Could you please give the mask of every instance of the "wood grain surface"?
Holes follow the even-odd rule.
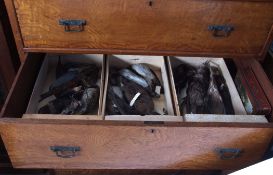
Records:
[[[257,60],[253,59],[249,60],[250,61],[245,61],[234,59],[234,61],[237,67],[240,68],[251,68],[255,75],[265,94],[271,106],[273,106],[273,86],[271,82],[266,74],[263,69],[261,65]],[[273,121],[273,111],[271,111],[271,116],[269,119],[270,123],[271,122]]]
[[[221,171],[217,170],[206,170],[208,171],[200,170],[54,170],[51,175],[220,175],[221,173]]]
[[[22,114],[25,113],[28,102],[37,76],[40,69],[41,63],[43,59],[43,54],[29,54],[27,59],[26,60],[20,67],[18,71],[14,81],[12,85],[6,100],[4,104],[0,114],[0,118],[4,115],[7,117],[22,117]]]
[[[237,55],[260,56],[266,45],[266,41],[270,38],[269,33],[272,28],[273,13],[272,9],[273,5],[272,1],[262,2],[236,1],[213,1],[187,0],[183,1],[177,0],[155,0],[150,7],[148,0],[94,0],[90,1],[74,0],[14,0],[14,4],[22,35],[25,51],[39,51],[56,50],[73,52],[73,50],[84,49],[91,52],[108,52],[119,53],[126,52],[162,54],[162,53],[195,55],[200,52],[206,55]],[[83,19],[87,21],[86,25],[83,32],[65,32],[64,27],[58,24],[59,19]],[[228,37],[218,38],[212,37],[212,32],[208,31],[208,25],[233,25],[235,29]]]
[[[13,34],[16,44],[17,49],[21,62],[22,62],[26,59],[27,55],[23,50],[23,42],[22,40],[20,28],[18,24],[18,21],[15,10],[14,5],[12,0],[5,0],[5,6],[9,17],[9,21],[11,25]]]
[[[19,168],[40,168],[63,169],[228,169],[241,168],[254,163],[260,160],[266,149],[273,133],[273,129],[251,128],[215,127],[190,127],[142,126],[112,126],[98,125],[56,124],[8,123],[0,123],[2,137],[14,167]],[[50,150],[50,146],[78,146],[82,149],[72,158],[63,158],[57,157],[55,153]],[[238,148],[244,150],[240,157],[230,160],[220,160],[215,151],[216,148]]]
[[[7,41],[7,39],[5,36],[5,35],[1,21],[0,19],[0,73],[2,78],[4,78],[4,82],[7,90],[10,89],[11,86],[13,81],[16,74],[16,71],[12,62],[12,58],[10,52]]]

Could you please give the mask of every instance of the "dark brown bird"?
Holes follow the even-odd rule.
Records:
[[[127,99],[129,105],[134,108],[135,113],[141,115],[146,115],[151,114],[154,110],[154,105],[153,100],[151,97],[144,88],[133,82],[125,79],[123,79],[122,83],[122,87],[121,87],[124,93],[125,98]]]
[[[118,86],[109,86],[108,91],[107,97],[107,101],[106,106],[107,114],[112,115],[129,115],[134,114],[134,113],[133,109],[129,105],[124,97],[123,93],[120,87]]]
[[[212,67],[213,76],[217,86],[219,92],[223,100],[224,105],[225,109],[225,113],[228,114],[234,115],[235,114],[230,94],[228,87],[226,83],[226,81],[218,67]]]
[[[214,73],[212,71],[212,67],[210,66],[209,65],[210,69],[210,81],[207,93],[206,102],[205,104],[207,105],[207,112],[211,114],[224,114],[225,112],[224,104],[221,96],[218,90],[216,83],[215,84]]]
[[[204,63],[196,69],[195,73],[191,76],[189,77],[188,84],[187,92],[186,103],[187,113],[199,114],[203,114],[207,113],[206,104],[205,98],[206,98],[207,91],[209,86],[210,78],[210,74],[209,63]]]
[[[70,104],[65,107],[62,111],[61,113],[64,114],[69,115],[76,114],[74,115],[90,114],[94,109],[97,106],[99,97],[99,88],[97,87],[90,87],[92,88],[87,88],[73,95],[71,98]]]
[[[151,89],[151,94],[149,94],[153,97],[159,98],[161,92],[164,93],[164,90],[159,79],[153,70],[148,67],[147,65],[143,64],[133,64],[131,67],[131,69],[143,78],[145,79]],[[158,92],[156,92],[156,88],[159,87],[160,89],[160,91]]]
[[[190,77],[192,77],[195,72],[196,71],[194,67],[188,64],[184,63],[181,64],[175,68],[174,69],[173,74],[174,78],[175,86],[178,92],[183,89],[184,89],[186,85],[189,78]]]

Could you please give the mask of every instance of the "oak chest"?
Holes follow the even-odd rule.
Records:
[[[174,60],[183,56],[187,60],[194,60],[196,56],[200,57],[231,58],[236,64],[238,68],[251,68],[257,78],[271,106],[273,106],[273,88],[258,60],[262,60],[273,38],[273,1],[267,0],[125,0],[4,0],[9,14],[20,55],[22,64],[1,115],[0,124],[0,132],[13,165],[17,168],[93,169],[234,169],[241,168],[261,160],[271,141],[273,135],[272,114],[268,116],[268,122],[220,122],[206,121],[198,122],[186,121],[180,116],[176,106],[175,92],[172,85],[172,64],[176,64]],[[29,102],[34,96],[37,83],[47,59],[57,57],[64,54],[68,57],[76,53],[79,55],[89,54],[90,60],[94,60],[92,54],[100,54],[101,60],[100,65],[104,68],[101,75],[101,95],[98,113],[89,117],[76,116],[69,118],[62,116],[40,115],[29,111]],[[105,95],[107,91],[107,69],[118,62],[111,57],[115,54],[122,54],[115,59],[120,59],[126,62],[126,54],[141,58],[143,62],[152,63],[162,60],[162,80],[169,91],[165,98],[170,99],[169,106],[169,116],[137,116],[133,119],[128,116],[116,116],[119,120],[113,120],[104,113]],[[46,80],[40,77],[42,83]]]

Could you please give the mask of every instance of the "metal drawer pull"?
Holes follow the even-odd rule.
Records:
[[[233,30],[234,32],[234,27],[230,25],[210,25],[209,27],[208,25],[208,30],[213,32],[213,36],[216,37],[228,37]]]
[[[229,160],[233,159],[238,158],[243,151],[241,150],[243,149],[233,148],[218,148],[215,150],[217,154],[221,160]]]
[[[149,0],[149,6],[152,7],[153,5],[153,0]]]
[[[82,32],[84,29],[84,25],[86,25],[86,20],[68,20],[60,19],[59,21],[59,25],[63,25],[65,30],[65,32]]]
[[[80,147],[74,147],[58,146],[50,146],[50,150],[51,150],[56,153],[57,158],[58,157],[65,158],[72,158],[76,156],[76,152],[79,152],[80,151]]]

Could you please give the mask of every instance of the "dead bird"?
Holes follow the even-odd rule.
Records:
[[[49,103],[39,109],[38,113],[45,114],[60,114],[64,108],[70,104],[72,100],[72,96],[77,93],[81,91],[82,90],[82,86],[78,86],[78,87],[73,88],[67,91],[65,91],[57,98],[48,102]]]
[[[81,90],[83,91],[76,93],[78,94],[73,94],[73,97],[71,101],[70,100],[70,105],[68,105],[62,110],[61,114],[71,115],[73,114],[77,114],[79,115],[84,114],[88,114],[92,112],[97,105],[98,104],[99,94],[99,88],[97,87],[90,87],[92,88],[88,88]]]
[[[88,66],[80,69],[76,71],[69,71],[65,73],[57,79],[50,85],[49,90],[48,92],[41,94],[41,98],[40,101],[52,95],[54,95],[57,97],[62,93],[72,88],[76,87],[80,85],[87,87],[90,87],[95,85],[98,79],[98,68],[94,69],[90,69]]]
[[[178,101],[178,105],[180,109],[180,113],[182,114],[186,114],[187,113],[186,106],[186,98],[187,100],[186,96],[187,98],[186,91],[187,87],[184,88],[186,89],[178,89],[177,94]]]
[[[207,112],[205,98],[208,90],[210,79],[210,74],[209,63],[205,62],[207,63],[205,63],[198,67],[193,75],[189,77],[188,84],[186,101],[186,105],[187,113],[200,114],[208,113]]]
[[[61,58],[59,57],[56,70],[56,79],[57,79],[66,73],[71,71],[75,71],[80,72],[82,68],[83,69],[89,69],[95,71],[93,72],[98,71],[98,67],[94,64],[86,63],[72,62],[62,63]]]
[[[41,107],[38,111],[39,114],[60,114],[65,107],[70,104],[71,100],[69,96],[62,96],[64,97],[54,99],[44,106]]]
[[[108,79],[109,85],[114,86],[120,86],[120,78],[121,76],[119,72],[119,69],[115,68],[111,68],[109,72],[109,77]]]
[[[173,74],[175,85],[176,88],[178,92],[184,88],[185,88],[186,85],[189,78],[189,77],[193,76],[193,75],[195,72],[195,67],[190,65],[186,63],[183,63],[174,68]]]
[[[41,93],[41,97],[40,101],[41,101],[46,98],[52,95],[56,95],[57,96],[65,91],[70,89],[72,88],[80,85],[80,79],[78,78],[78,74],[75,72],[68,72],[56,80],[50,85],[49,89],[50,90],[46,92],[42,94]]]
[[[122,88],[124,95],[128,102],[131,108],[132,107],[133,107],[136,114],[142,115],[146,115],[150,114],[154,112],[154,103],[152,98],[143,87],[139,85],[134,82],[129,80],[123,79],[122,82]]]
[[[214,73],[212,71],[212,67],[210,66],[209,65],[210,69],[210,81],[207,93],[206,102],[205,104],[207,105],[207,112],[210,114],[224,114],[225,112],[224,104],[221,96],[218,90],[216,83],[215,84]]]
[[[152,89],[146,80],[140,76],[128,69],[121,69],[119,72],[122,77],[133,82],[134,82],[144,88],[149,94],[153,94],[154,93]]]
[[[91,64],[91,65],[84,67],[81,68],[76,71],[79,72],[80,72],[80,77],[84,77],[81,80],[82,85],[84,85],[86,87],[90,87],[95,86],[98,80],[99,72],[99,68],[96,66]]]
[[[225,109],[225,113],[228,114],[234,115],[235,114],[234,109],[232,103],[231,96],[228,87],[226,83],[226,81],[218,67],[212,67],[213,76],[219,92],[222,98],[224,105]]]
[[[152,91],[152,97],[158,97],[159,99],[161,91],[163,94],[164,92],[163,88],[159,79],[153,70],[148,67],[147,65],[143,64],[133,64],[131,67],[132,70],[146,80],[150,87],[151,87]]]
[[[106,108],[107,114],[112,115],[127,115],[134,114],[134,112],[127,102],[120,87],[118,86],[109,86],[108,91],[107,97],[107,101]]]

